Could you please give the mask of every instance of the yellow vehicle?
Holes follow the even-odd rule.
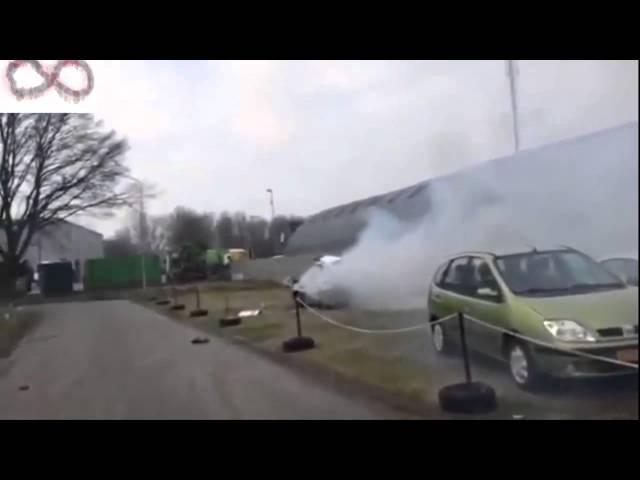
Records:
[[[228,249],[227,251],[228,257],[232,262],[236,262],[249,259],[249,254],[247,250],[243,249]]]

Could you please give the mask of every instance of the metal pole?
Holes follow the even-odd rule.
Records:
[[[272,222],[275,217],[274,195],[274,194],[272,189],[267,189],[267,191],[270,195],[271,216],[271,218]]]
[[[146,278],[145,257],[146,250],[145,246],[146,234],[146,230],[144,210],[144,187],[143,183],[139,181],[140,203],[140,217],[139,221],[140,225],[140,241],[141,257],[142,279],[142,286],[143,290],[146,290],[147,284]]]
[[[297,332],[297,336],[300,337],[302,336],[301,328],[300,311],[300,306],[297,297],[297,293],[298,292],[294,293],[295,309],[296,314]]]
[[[144,183],[140,180],[129,175],[123,175],[137,184],[139,191],[139,233],[140,237],[139,242],[139,246],[141,258],[140,264],[141,270],[142,289],[146,290],[147,285],[146,276],[145,260],[144,256],[146,250],[145,246],[146,234],[146,230],[144,208]]]
[[[465,326],[464,317],[464,313],[458,312],[458,318],[460,333],[460,337],[462,349],[462,353],[464,365],[466,381],[467,383],[471,383],[472,381],[470,366],[467,347],[466,340]]]
[[[200,310],[201,303],[200,302],[200,294],[199,289],[200,288],[196,287],[196,306],[197,310]]]
[[[509,79],[513,121],[515,152],[519,151],[520,145],[519,135],[518,114],[517,94],[516,85],[517,66],[513,60],[507,60],[507,75]]]

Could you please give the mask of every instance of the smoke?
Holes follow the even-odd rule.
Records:
[[[470,168],[452,176],[431,180],[420,199],[425,203],[426,215],[413,221],[403,220],[383,208],[374,208],[365,212],[366,226],[353,247],[343,253],[341,262],[313,276],[302,276],[301,281],[310,292],[330,285],[347,290],[354,306],[370,309],[425,309],[428,284],[435,271],[446,256],[469,250],[492,250],[502,248],[543,248],[570,245],[598,258],[610,254],[638,254],[638,154],[637,123],[630,126],[539,149],[521,152],[513,156]]]

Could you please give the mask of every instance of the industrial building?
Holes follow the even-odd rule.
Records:
[[[444,184],[450,192],[464,191],[473,186],[475,203],[470,209],[469,215],[518,195],[519,189],[525,192],[519,195],[520,203],[531,203],[521,214],[523,222],[544,220],[547,225],[554,222],[563,228],[565,233],[575,225],[577,242],[569,242],[595,256],[604,253],[597,250],[605,243],[616,251],[637,250],[638,238],[638,122],[628,124],[532,149],[523,150],[511,155],[483,162],[449,175],[420,182],[411,186],[327,209],[309,217],[295,232],[289,240],[282,257],[271,259],[262,259],[239,263],[233,266],[233,273],[245,278],[281,280],[287,276],[298,277],[312,264],[314,257],[327,254],[339,255],[354,245],[367,224],[367,213],[373,208],[388,212],[396,218],[407,222],[408,227],[428,217],[434,203],[434,191]],[[606,212],[598,218],[591,218],[595,211]],[[535,208],[540,205],[544,205],[545,211]],[[551,203],[558,208],[547,208]],[[570,199],[573,208],[567,208]]]
[[[554,172],[576,172],[576,181],[582,174],[586,164],[595,165],[604,184],[619,185],[618,191],[623,202],[615,213],[624,228],[627,222],[637,222],[638,196],[638,123],[634,122],[614,128],[519,152],[508,156],[480,163],[474,166],[446,176],[424,181],[405,188],[359,200],[324,210],[308,218],[290,239],[285,250],[285,255],[316,254],[339,254],[354,244],[366,223],[366,210],[373,208],[381,209],[409,223],[428,215],[432,202],[430,191],[435,185],[447,183],[453,187],[482,183],[483,177],[488,187],[485,192],[478,192],[478,198],[489,203],[496,200],[496,185],[501,185],[516,178],[523,183],[529,178],[539,178],[543,175],[549,177],[549,185],[540,185],[540,195],[547,195],[554,181]],[[596,192],[581,192],[587,201],[596,196]],[[578,180],[576,185],[565,185],[575,191],[581,188]],[[553,191],[558,197],[562,202],[562,192]]]
[[[104,253],[102,234],[74,223],[65,220],[61,220],[48,226],[43,230],[35,234],[23,258],[27,260],[34,268],[39,263],[65,260],[73,263],[78,282],[82,279],[85,260],[93,258],[103,257]],[[0,244],[4,245],[6,241],[3,231],[0,231]]]

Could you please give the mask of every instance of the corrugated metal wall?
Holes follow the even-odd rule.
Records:
[[[451,183],[455,190],[456,185],[482,184],[484,179],[487,185],[496,185],[502,182],[509,182],[514,178],[523,185],[535,174],[548,173],[548,185],[539,185],[539,194],[545,194],[553,188],[556,195],[563,186],[554,184],[561,175],[554,175],[554,170],[582,172],[588,160],[595,163],[602,172],[602,182],[621,182],[621,188],[633,194],[634,186],[631,182],[635,181],[635,202],[629,197],[629,208],[635,208],[635,216],[637,224],[637,200],[638,122],[618,127],[534,149],[525,150],[513,155],[485,162],[445,177],[424,181],[406,188],[328,209],[310,217],[292,236],[285,251],[285,255],[316,254],[338,254],[354,244],[365,225],[365,215],[368,208],[376,207],[392,213],[398,218],[412,222],[428,214],[430,206],[430,189],[444,182]],[[501,193],[487,189],[486,202],[495,201],[491,197]],[[631,220],[628,214],[619,224],[626,226]],[[615,168],[629,174],[619,179]],[[628,170],[632,167],[635,160],[635,170]],[[588,192],[584,197],[588,202]],[[560,203],[563,197],[558,194]],[[573,188],[570,184],[564,188]]]

